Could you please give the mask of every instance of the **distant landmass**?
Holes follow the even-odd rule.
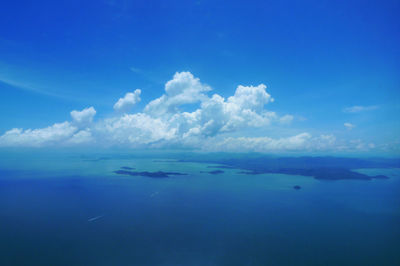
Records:
[[[400,168],[400,159],[394,159],[377,158],[371,159],[344,158],[336,157],[283,157],[257,156],[251,155],[250,158],[221,158],[217,157],[213,159],[191,159],[181,160],[181,162],[193,162],[219,164],[222,166],[209,166],[217,168],[235,168],[245,170],[238,173],[249,175],[254,175],[270,173],[279,173],[284,174],[310,176],[320,180],[338,180],[349,179],[360,180],[383,179],[389,178],[384,175],[370,176],[353,171],[353,169],[368,168]]]
[[[172,175],[174,176],[181,175],[188,175],[184,173],[172,172],[166,172],[160,171],[154,172],[142,171],[144,172],[139,172],[124,170],[116,170],[118,171],[114,171],[114,173],[122,175],[139,176],[141,176],[153,178],[166,178]]]
[[[387,179],[388,177],[383,175],[371,176],[352,171],[348,169],[338,168],[308,168],[304,169],[300,168],[283,168],[279,169],[272,169],[259,171],[255,170],[251,171],[243,171],[238,173],[249,175],[255,175],[269,173],[278,173],[283,174],[294,175],[311,176],[317,179],[332,180],[351,179],[366,180],[370,180],[374,178],[379,179]]]
[[[176,157],[172,159],[153,160],[153,162],[175,162],[179,163],[192,162],[211,164],[206,168],[215,168],[218,170],[204,171],[200,172],[215,175],[226,173],[222,169],[238,169],[240,174],[250,175],[269,174],[267,173],[309,176],[319,180],[342,180],[346,179],[357,180],[386,179],[389,177],[382,175],[370,176],[356,171],[356,169],[367,168],[400,168],[400,159],[378,158],[363,159],[355,158],[327,157],[275,157],[264,155],[250,154],[246,157],[242,155],[216,154],[202,158],[203,157],[186,154],[184,159],[180,159]],[[153,178],[166,178],[171,176],[188,175],[185,173],[156,171],[158,172],[138,171],[131,171],[135,169],[127,166],[122,166],[120,170],[115,171],[116,174],[135,176],[143,176]]]

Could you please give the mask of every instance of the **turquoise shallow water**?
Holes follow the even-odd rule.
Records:
[[[0,155],[0,265],[396,265],[400,264],[400,169],[362,169],[356,170],[369,175],[385,174],[391,178],[386,180],[358,181],[347,180],[337,181],[321,181],[308,177],[278,174],[247,175],[239,174],[237,169],[224,169],[224,174],[214,175],[199,172],[212,170],[207,164],[167,161],[157,156],[102,156],[67,154],[33,154],[9,153]],[[117,175],[112,172],[122,166],[134,167],[139,171],[170,171],[189,174],[162,179]],[[302,189],[294,190],[293,185],[300,185]]]

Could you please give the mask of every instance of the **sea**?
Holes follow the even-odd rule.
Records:
[[[220,168],[218,164],[180,161],[180,155],[158,152],[108,152],[46,151],[33,149],[0,151],[0,265],[224,265],[400,265],[400,168],[372,169],[354,169],[368,175],[386,175],[390,179],[318,181],[308,176],[277,174],[248,175],[235,168]],[[142,172],[175,172],[188,174],[158,178],[115,174],[121,167],[130,168]],[[210,174],[216,168],[224,172],[217,174]],[[205,158],[207,154],[196,155]]]

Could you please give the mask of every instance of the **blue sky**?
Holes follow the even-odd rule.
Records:
[[[225,146],[237,150],[252,150],[265,152],[283,150],[310,150],[319,144],[321,152],[346,151],[375,152],[391,153],[399,150],[400,132],[399,114],[400,26],[400,3],[396,1],[228,1],[129,1],[4,1],[0,13],[0,125],[1,145],[9,146],[35,143],[39,146],[64,145],[65,139],[56,138],[48,142],[42,140],[47,133],[24,134],[24,130],[44,128],[67,121],[72,128],[69,133],[90,132],[92,144],[105,141],[113,145],[190,148]],[[165,94],[165,83],[174,79],[175,72],[182,73],[190,72],[194,81],[198,77],[202,85],[212,87],[211,91],[199,90],[210,98],[200,96],[182,104],[173,112],[180,114],[197,110],[216,94],[228,101],[239,85],[250,86],[267,85],[266,91],[275,101],[265,100],[263,110],[251,109],[266,120],[265,111],[274,112],[275,116],[260,125],[245,122],[232,128],[231,124],[238,119],[250,119],[242,113],[230,113],[217,133],[207,134],[202,131],[196,140],[184,140],[185,132],[175,133],[169,130],[182,126],[171,123],[172,114],[155,116],[144,110],[149,103]],[[108,133],[120,136],[118,140],[107,138],[100,127],[125,115],[148,114],[149,128],[156,127],[156,119],[164,121],[165,132],[150,132],[130,123],[126,132]],[[132,93],[140,88],[140,99],[123,112],[114,109],[114,104],[128,92]],[[70,116],[72,110],[80,111],[92,106],[96,111],[83,128]],[[294,141],[289,138],[307,134],[307,145],[292,147],[285,144]],[[203,130],[206,122],[203,116],[197,124],[191,124],[191,128]],[[14,128],[23,129],[11,137],[2,135]],[[154,138],[144,140],[135,135],[151,134]],[[285,123],[278,123],[283,116],[292,117]],[[260,91],[251,90],[250,94],[258,98]],[[320,145],[322,139],[330,143]],[[254,148],[265,145],[261,151]]]

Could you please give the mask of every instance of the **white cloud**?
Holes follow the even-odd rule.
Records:
[[[205,85],[200,82],[199,78],[195,78],[190,72],[176,72],[172,80],[168,81],[165,85],[165,93],[161,97],[154,100],[149,103],[145,108],[145,112],[146,112],[152,115],[157,116],[168,114],[172,114],[178,112],[178,107],[185,104],[192,104],[201,101],[205,100],[209,97],[203,93],[205,93],[211,90],[210,86]]]
[[[345,124],[344,122],[344,126],[349,130],[350,130],[356,127],[356,126],[350,123],[346,122]]]
[[[258,152],[290,151],[296,150],[305,149],[307,142],[311,139],[311,135],[308,133],[302,133],[297,135],[285,138],[276,139],[268,137],[229,137],[222,140],[214,141],[207,143],[207,146],[203,149],[214,151],[237,152],[245,152],[249,151]]]
[[[142,70],[138,68],[134,67],[130,67],[130,70],[135,73],[142,73]]]
[[[375,110],[379,108],[377,105],[373,105],[371,106],[356,106],[348,107],[343,109],[343,112],[348,113],[357,113],[367,111]]]
[[[37,129],[26,129],[26,130],[15,128],[4,133],[0,138],[0,146],[20,146],[35,147],[59,145],[74,144],[80,144],[88,142],[91,137],[89,129],[83,130],[91,124],[96,113],[95,109],[91,107],[79,111],[75,110],[71,112],[72,122],[66,121],[62,123],[56,123],[49,127]],[[81,127],[82,131],[78,131]]]
[[[77,145],[78,144],[87,144],[93,142],[94,140],[92,136],[91,131],[90,129],[84,129],[86,130],[82,130],[74,134],[71,138],[66,141],[67,144]]]
[[[104,139],[107,143],[119,145],[127,145],[132,147],[136,146],[140,146],[144,144],[150,144],[162,140],[169,140],[175,137],[175,130],[169,126],[168,122],[159,118],[155,118],[143,113],[138,113],[136,114],[126,114],[120,117],[107,119],[97,125],[95,129],[102,139]]]
[[[217,94],[207,95],[211,88],[201,82],[189,72],[178,72],[165,85],[164,94],[147,104],[143,111],[130,114],[115,112],[113,116],[93,122],[96,111],[93,107],[86,108],[80,111],[75,110],[71,112],[71,121],[55,124],[46,128],[36,129],[13,129],[6,132],[0,137],[0,146],[62,146],[81,145],[112,146],[154,148],[187,148],[212,151],[249,151],[268,152],[287,151],[330,150],[334,147],[341,150],[356,149],[370,149],[374,146],[360,142],[349,143],[337,141],[334,135],[322,135],[315,137],[306,132],[289,136],[274,138],[267,136],[270,125],[288,124],[293,120],[293,116],[289,114],[282,116],[264,107],[274,101],[263,83],[257,86],[247,86],[239,85],[232,96],[225,98]],[[117,111],[127,110],[133,105],[140,101],[141,90],[136,90],[132,93],[128,93],[122,98],[118,100],[114,107]],[[258,137],[253,136],[251,128],[259,128],[258,132],[266,132],[264,136]],[[192,104],[190,112],[184,111],[186,104]],[[345,123],[346,127],[355,127],[349,123]]]
[[[126,93],[124,97],[119,99],[114,105],[114,109],[117,111],[127,112],[125,111],[127,111],[133,106],[137,103],[140,102],[141,98],[140,97],[141,91],[140,89],[136,89],[133,93],[131,92]]]
[[[241,152],[259,152],[268,153],[291,152],[362,152],[375,150],[377,146],[373,143],[366,143],[359,139],[347,141],[344,140],[338,141],[334,135],[325,135],[313,136],[309,133],[305,132],[292,136],[279,138],[261,137],[233,137],[209,139],[202,143],[201,148],[205,151]]]
[[[73,126],[68,121],[63,123],[57,123],[51,126],[45,128],[39,129],[30,129],[24,130],[15,128],[6,132],[4,135],[0,136],[0,146],[20,146],[37,147],[41,146],[58,144],[63,141],[71,137],[77,130],[77,128]]]
[[[273,102],[274,100],[266,91],[266,87],[263,83],[255,87],[253,86],[244,86],[240,85],[238,86],[234,95],[228,98],[228,102],[239,106],[243,109],[249,109],[255,111],[260,111],[263,109],[264,105],[270,102]]]
[[[86,108],[81,111],[73,110],[70,114],[72,118],[74,124],[75,124],[78,126],[83,127],[88,125],[92,122],[94,117],[96,113],[96,110],[92,107],[88,107],[90,108]]]
[[[212,136],[224,132],[230,132],[238,130],[245,127],[260,127],[269,125],[278,116],[273,112],[269,112],[264,109],[264,105],[274,100],[271,97],[266,91],[266,86],[262,84],[256,87],[250,86],[238,86],[234,95],[230,97],[226,100],[217,94],[206,100],[201,104],[201,108],[196,112],[197,116],[200,132],[207,136]]]

